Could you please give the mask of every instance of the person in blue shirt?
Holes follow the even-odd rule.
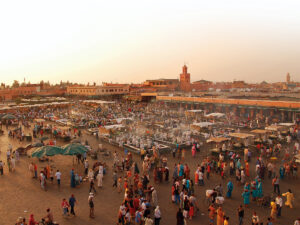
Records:
[[[246,188],[242,194],[242,196],[244,200],[245,207],[249,207],[248,206],[250,202],[250,193]]]
[[[180,164],[179,169],[179,177],[182,177],[184,174],[184,168],[183,164]]]
[[[73,188],[75,188],[76,184],[75,179],[74,169],[72,169],[70,173],[71,183],[70,181],[70,186]]]
[[[273,224],[270,217],[268,217],[267,221],[268,219],[268,221],[266,225],[273,225]]]
[[[256,188],[257,190],[257,197],[259,198],[263,197],[262,183],[260,179],[258,179]]]
[[[233,187],[233,185],[231,181],[229,181],[227,185],[227,191],[226,196],[227,198],[231,198]]]
[[[77,202],[73,194],[72,194],[70,198],[69,199],[69,204],[71,208],[71,212],[70,213],[75,216],[75,210],[74,212],[75,203],[77,203]]]
[[[280,179],[284,179],[285,170],[283,166],[281,165],[279,170],[280,178]]]

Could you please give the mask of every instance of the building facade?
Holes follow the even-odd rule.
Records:
[[[108,85],[106,86],[71,86],[67,87],[67,94],[70,95],[90,96],[113,95],[121,95],[129,93],[129,87],[128,85],[124,86],[118,85],[116,86]]]
[[[6,100],[10,100],[14,99],[18,97],[30,96],[37,95],[40,91],[40,86],[38,85],[28,85],[26,86],[21,86],[13,88],[9,88],[1,89],[0,92],[0,98],[2,101]]]

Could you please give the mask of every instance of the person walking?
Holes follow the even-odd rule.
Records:
[[[244,203],[245,207],[249,207],[248,206],[250,202],[250,191],[249,193],[248,189],[245,189],[243,193],[242,194],[243,200],[244,198]]]
[[[281,215],[281,211],[283,203],[283,201],[281,195],[278,195],[275,200],[275,201],[277,208],[277,217],[280,217]]]
[[[274,187],[274,193],[277,193],[279,195],[280,194],[279,179],[276,175],[275,177],[272,181],[272,183]]]
[[[3,164],[2,160],[0,160],[0,174],[3,175],[3,171],[4,163]]]
[[[177,225],[184,225],[184,218],[181,208],[179,208],[177,213],[176,216],[177,221]]]
[[[97,176],[98,188],[102,188],[103,184],[103,169],[101,172],[100,168]]]
[[[37,166],[34,162],[33,167],[34,165],[34,178],[37,179],[38,178],[37,173]]]
[[[117,179],[118,181],[117,173],[115,170],[113,173],[113,187],[116,187],[117,189]]]
[[[213,225],[214,224],[214,220],[216,213],[216,209],[215,209],[213,204],[212,203],[208,209],[209,213],[209,225]]]
[[[161,212],[159,208],[159,206],[156,206],[155,210],[154,211],[154,219],[155,225],[159,225],[160,224],[161,216]]]
[[[75,212],[74,209],[75,205],[77,202],[76,197],[75,199],[74,195],[73,193],[69,199],[69,203],[70,207],[71,208],[70,213],[75,216]]]
[[[91,191],[88,198],[89,209],[90,207],[90,212],[89,216],[90,218],[94,218],[94,202],[93,201],[94,195]]]
[[[221,205],[217,210],[217,225],[223,225],[224,221],[224,214],[225,216],[224,210],[223,212]]]
[[[282,196],[286,197],[287,198],[287,202],[286,200],[285,205],[291,208],[293,208],[292,202],[294,201],[294,196],[291,190],[292,189],[288,189],[288,192],[282,194]]]
[[[70,186],[73,188],[77,187],[76,186],[75,175],[74,170],[73,168],[70,172]]]
[[[241,204],[237,210],[238,211],[239,225],[242,225],[243,223],[244,214],[244,210],[242,206]]]
[[[69,204],[66,200],[65,197],[62,201],[61,206],[63,210],[63,214],[64,216],[67,215],[69,216],[69,210],[68,209],[70,205]]]
[[[46,178],[43,172],[44,171],[41,171],[40,176],[40,184],[42,189],[46,191],[47,191],[46,186]]]
[[[271,211],[270,214],[270,218],[273,220],[271,221],[275,221],[277,213],[277,208],[276,204],[274,200],[272,200],[270,204]]]
[[[87,159],[86,161],[85,159],[84,164],[84,168],[85,168],[84,172],[87,177],[88,174],[89,164]]]
[[[233,185],[231,181],[229,181],[227,185],[227,191],[226,196],[227,198],[231,198],[233,187]]]
[[[260,223],[259,218],[256,213],[255,211],[252,216],[252,225],[259,225],[259,221]]]
[[[61,173],[58,169],[56,173],[55,174],[55,175],[57,182],[58,187],[60,187],[61,181]]]
[[[38,225],[39,224],[36,220],[35,222],[34,216],[32,213],[29,218],[28,225]]]
[[[90,186],[89,193],[93,192],[92,191],[92,190],[96,193],[95,185],[93,177],[90,182]]]
[[[151,189],[152,190],[152,194],[151,192],[153,206],[156,207],[158,204],[158,200],[156,188],[155,190],[153,186]]]

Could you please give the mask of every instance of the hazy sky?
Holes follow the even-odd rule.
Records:
[[[0,81],[10,83],[15,79],[21,81],[25,78],[33,83],[42,80],[53,82],[65,81],[82,82],[141,82],[147,79],[166,78],[178,78],[183,62],[188,64],[192,81],[202,79],[217,81],[229,81],[242,79],[248,82],[281,81],[285,79],[286,72],[290,72],[292,79],[300,82],[300,0],[221,0],[217,1],[197,0],[118,0],[85,0],[79,1],[47,0],[6,0],[0,2]]]

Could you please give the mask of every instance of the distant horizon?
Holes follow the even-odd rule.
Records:
[[[241,79],[247,83],[260,83],[264,81],[270,83],[285,82],[286,74],[290,73],[292,81],[300,82],[300,68],[299,64],[300,54],[300,19],[299,15],[300,1],[259,0],[247,1],[230,0],[226,1],[218,0],[212,2],[191,0],[184,2],[179,0],[151,1],[139,0],[106,2],[89,0],[82,2],[73,2],[54,0],[50,2],[31,0],[13,0],[0,3],[0,17],[2,33],[0,37],[0,81],[10,85],[16,80],[23,83],[24,77],[33,84],[43,80],[58,84],[61,80],[84,84],[95,82],[99,85],[103,82],[122,83],[141,83],[148,79],[178,79],[184,64],[188,65],[192,83],[201,79],[217,82],[230,82]]]
[[[75,82],[71,80],[62,80],[55,82],[53,82],[49,80],[43,80],[43,79],[34,82],[25,78],[25,83],[28,84],[28,83],[33,84],[37,84],[43,81],[46,83],[49,81],[51,85],[61,84],[59,83],[61,82],[66,83],[68,82],[74,84],[78,84],[87,85],[88,83],[92,86],[94,82],[97,84],[95,85],[101,85],[102,83],[106,83],[125,84],[141,84],[145,82],[146,80],[150,80],[169,79],[180,79],[179,76],[175,78],[169,77],[159,77],[148,79],[143,80],[145,81],[139,82],[121,82],[115,81],[117,82],[107,81],[102,81],[98,82],[92,81],[80,82]],[[235,79],[233,80],[221,80],[215,81],[207,79],[201,78],[196,80],[192,79],[192,73],[191,76],[191,83],[202,80],[210,81],[214,83],[221,82],[227,83],[237,81],[244,81],[245,83],[252,84],[259,84],[263,82],[272,83],[286,83],[286,73],[283,80],[279,81],[270,82],[266,80],[264,80],[256,82],[248,82],[244,80]],[[291,83],[295,82],[296,83],[300,83],[300,79],[299,81],[293,80],[293,77],[290,73],[291,77]],[[14,80],[13,81],[9,83],[2,82],[0,83],[5,83],[5,85],[9,85],[10,86],[13,84]],[[24,78],[23,80],[16,80],[20,83],[18,84],[22,84],[24,82]]]

